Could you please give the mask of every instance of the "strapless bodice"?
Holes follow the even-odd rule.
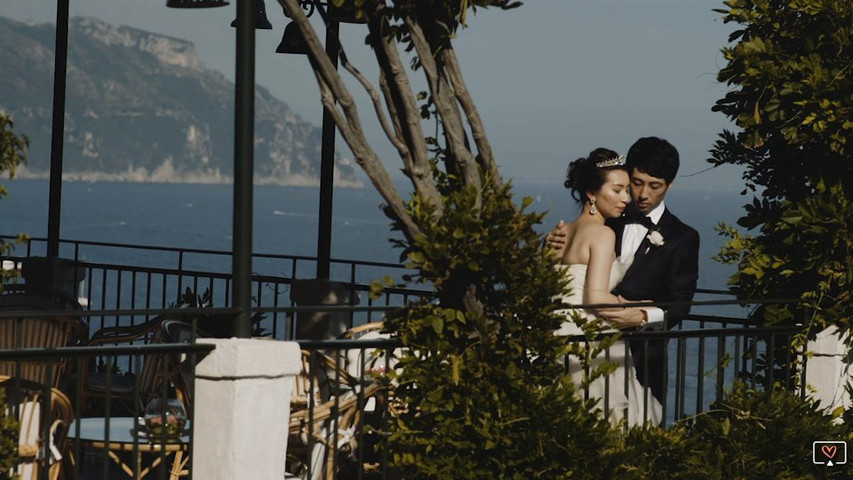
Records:
[[[587,387],[588,397],[600,400],[596,408],[609,408],[609,419],[615,425],[626,419],[629,426],[640,425],[646,420],[659,425],[663,416],[661,404],[639,382],[628,345],[623,339],[611,345],[591,359],[587,359],[589,365],[585,365],[577,356],[569,362],[569,371],[574,382],[578,385],[587,380],[588,372],[606,363],[610,365],[611,373],[600,376],[591,380]],[[587,264],[570,264],[555,266],[566,277],[567,283],[566,292],[557,298],[567,305],[565,309],[558,311],[567,317],[555,334],[567,336],[584,335],[584,331],[576,324],[577,314],[588,320],[595,318],[590,312],[571,307],[583,303],[583,295],[587,270]],[[612,264],[608,285],[611,291],[620,283],[633,258],[622,259],[618,257]],[[588,342],[587,349],[597,342]],[[604,325],[600,328],[608,328]]]
[[[559,264],[554,267],[562,272],[567,280],[566,289],[562,295],[558,297],[562,304],[573,305],[583,304],[583,295],[588,264]],[[624,258],[619,257],[612,264],[608,286],[608,290],[613,290],[621,281],[632,260],[632,257]],[[560,329],[556,333],[559,335],[571,335],[582,334],[581,329],[571,321],[564,323]],[[582,309],[580,314],[589,320],[595,318],[594,315]],[[563,312],[569,316],[570,309]]]
[[[562,297],[563,303],[572,304],[583,304],[583,292],[585,285],[585,280],[588,264],[559,264],[554,267],[562,271],[568,282],[566,287],[566,291]],[[630,265],[631,259],[624,259],[621,256],[614,261],[612,265],[609,279],[608,290],[613,290],[621,281],[625,273]]]

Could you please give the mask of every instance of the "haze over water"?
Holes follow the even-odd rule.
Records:
[[[67,239],[220,250],[229,251],[232,245],[232,187],[228,185],[86,182],[65,182],[63,186],[61,237]],[[260,253],[316,256],[319,192],[316,188],[271,186],[255,186],[254,205],[254,251]],[[400,251],[390,246],[388,239],[393,236],[388,221],[379,209],[382,200],[373,188],[336,188],[334,193],[332,257],[398,263]],[[732,225],[741,214],[747,198],[722,192],[679,190],[676,185],[667,198],[667,206],[684,221],[698,230],[701,235],[699,288],[723,288],[732,268],[710,260],[724,241],[713,230],[721,220]],[[47,230],[48,182],[43,180],[15,180],[6,182],[11,194],[0,202],[0,232],[10,235],[23,232],[35,237],[45,237]],[[520,183],[513,185],[518,203],[524,195],[535,199],[530,210],[548,213],[539,231],[544,233],[561,219],[569,220],[577,214],[576,205],[560,183]]]

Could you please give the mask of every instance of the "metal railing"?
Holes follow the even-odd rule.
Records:
[[[46,370],[49,383],[38,383],[19,375],[12,375],[1,385],[7,397],[8,413],[19,419],[21,436],[30,436],[21,443],[29,443],[33,449],[33,455],[20,457],[16,469],[36,469],[38,479],[55,478],[57,468],[62,471],[62,478],[81,479],[114,479],[117,472],[139,478],[158,465],[175,466],[191,473],[191,459],[185,466],[180,459],[192,448],[193,431],[191,419],[186,425],[180,418],[170,416],[166,424],[188,427],[179,440],[163,431],[160,439],[154,438],[137,419],[147,418],[144,402],[146,395],[166,399],[175,397],[175,375],[188,374],[182,381],[192,391],[192,369],[181,373],[181,363],[186,362],[194,366],[196,359],[213,350],[214,345],[189,343],[118,346],[0,349],[0,364],[13,365],[12,370],[21,371],[25,364],[42,364]],[[147,392],[140,376],[114,370],[115,365],[108,363],[104,370],[95,370],[95,357],[134,357],[138,363],[157,363],[160,377],[171,380],[157,383]],[[87,380],[94,373],[103,373],[101,386],[95,398]],[[148,478],[168,479],[168,469],[160,468]]]
[[[87,319],[90,336],[107,328],[140,326],[164,314],[192,323],[193,331],[218,330],[234,312],[228,308],[231,284],[230,265],[212,259],[228,259],[229,252],[87,242],[62,241],[73,267],[84,273],[71,279],[74,293],[80,296],[84,308],[75,314]],[[761,327],[741,318],[712,315],[692,314],[676,329],[666,331],[624,332],[620,341],[646,348],[654,342],[665,342],[665,388],[661,400],[665,425],[704,411],[738,379],[755,387],[781,382],[797,393],[805,394],[804,384],[792,381],[805,367],[806,357],[787,347],[801,327]],[[403,278],[408,271],[398,265],[333,259],[333,279],[346,285],[360,300],[327,305],[300,305],[283,295],[299,280],[310,279],[314,258],[280,255],[256,255],[259,270],[254,276],[256,333],[278,339],[292,340],[299,314],[345,315],[348,327],[382,319],[382,312],[417,298],[429,297],[430,291],[407,288]],[[75,409],[74,418],[83,418],[99,407],[107,419],[117,409],[134,418],[141,414],[142,405],[136,401],[144,390],[142,368],[154,355],[171,359],[162,363],[161,379],[174,375],[176,353],[202,355],[205,347],[190,344],[150,345],[143,339],[142,345],[79,347],[44,350],[0,350],[0,361],[23,362],[32,357],[70,360],[74,376],[65,383]],[[399,341],[392,339],[362,340],[299,340],[301,348],[309,353],[313,366],[322,355],[343,369],[328,378],[331,390],[352,392],[359,412],[371,401],[375,409],[364,415],[349,444],[355,446],[353,451],[338,452],[338,442],[333,442],[330,468],[346,477],[364,478],[388,466],[382,450],[376,447],[376,432],[388,418],[387,407],[365,388],[373,382],[367,360],[376,357],[376,350],[384,352],[382,369],[388,369]],[[71,471],[86,478],[108,478],[117,463],[104,448],[91,454],[92,443],[79,438],[73,443]],[[370,278],[391,274],[403,286],[389,289],[377,302],[367,297]],[[100,404],[82,390],[84,372],[97,372],[104,380]],[[25,245],[26,254],[3,258],[16,264],[42,252],[35,246],[44,241],[36,238]],[[307,401],[305,416],[309,429],[317,415],[323,414],[322,398]],[[695,302],[699,311],[718,305],[739,305],[733,300]],[[346,396],[334,396],[333,410],[354,404]],[[298,455],[311,454],[315,432],[308,431],[306,448]],[[125,404],[116,389],[129,386],[131,402]],[[651,366],[643,362],[632,367],[647,375]],[[335,436],[341,426],[333,421],[328,430]],[[703,290],[702,295],[718,296],[727,292]],[[308,457],[302,460],[307,469],[317,468]],[[98,465],[95,474],[91,474],[93,459]],[[192,298],[182,297],[188,287]],[[625,385],[610,385],[606,388],[621,388]],[[174,391],[160,391],[165,397]],[[160,386],[171,390],[169,382]]]
[[[213,305],[225,308],[230,307],[232,284],[230,252],[213,250],[119,244],[104,242],[61,240],[61,254],[72,268],[66,287],[79,298],[84,308],[93,312],[101,310],[146,310],[185,306],[197,307]],[[393,306],[405,304],[412,299],[431,295],[430,290],[414,288],[404,279],[410,271],[397,264],[339,259],[331,259],[331,283],[345,289],[346,293],[320,302],[335,305],[361,305],[369,308],[348,310],[344,321],[347,327],[377,320],[375,306]],[[293,295],[294,285],[313,279],[317,261],[314,257],[257,253],[253,255],[254,272],[252,276],[253,307],[268,310],[255,318],[254,331],[278,339],[293,339],[295,330],[294,311],[284,311],[279,308],[299,306]],[[47,240],[41,238],[31,238],[15,250],[15,254],[2,257],[6,264],[22,266],[30,259],[44,254]],[[123,316],[92,313],[92,331],[109,326],[133,325],[149,320],[149,316]],[[386,288],[377,300],[369,296],[371,282],[386,275],[392,277],[401,286]]]
[[[806,395],[804,375],[807,359],[803,352],[781,347],[790,345],[792,337],[801,332],[800,327],[762,327],[745,325],[723,328],[719,325],[708,325],[700,329],[687,328],[669,331],[627,332],[621,334],[620,342],[644,344],[656,341],[666,341],[668,366],[663,371],[666,387],[661,403],[663,414],[662,425],[667,426],[679,420],[708,410],[711,404],[722,399],[737,381],[745,383],[752,389],[766,389],[775,383],[784,385],[795,394]],[[315,355],[329,356],[336,365],[344,367],[357,378],[359,385],[369,385],[373,375],[381,375],[395,366],[394,356],[404,350],[399,340],[370,338],[366,340],[343,340],[299,341],[301,348]],[[354,452],[333,450],[336,472],[340,473],[340,478],[361,478],[372,473],[384,471],[388,464],[387,453],[376,445],[393,413],[385,408],[364,420],[363,428],[355,430],[357,448]],[[649,365],[641,363],[632,366],[638,370],[649,370]],[[607,400],[603,400],[597,406],[608,412]],[[625,384],[610,384],[607,388],[626,388]],[[567,338],[567,341],[585,342],[586,338]]]
[[[173,465],[174,459],[166,451],[154,451],[138,438],[128,443],[126,437],[110,439],[111,419],[117,427],[127,429],[127,418],[143,417],[143,404],[120,395],[118,388],[130,382],[132,399],[144,397],[143,379],[138,370],[129,375],[127,368],[113,361],[99,362],[95,359],[133,358],[138,366],[156,357],[167,359],[159,366],[161,378],[173,378],[182,356],[201,356],[214,347],[210,345],[190,344],[140,345],[0,350],[0,362],[20,363],[60,359],[70,365],[68,381],[56,383],[72,402],[74,420],[66,458],[71,462],[64,465],[71,478],[112,479],[122,464],[132,476],[156,460],[165,465]],[[292,463],[301,464],[303,469],[332,468],[338,478],[367,478],[374,474],[381,475],[388,464],[386,453],[377,445],[390,414],[379,390],[370,390],[378,375],[392,367],[394,355],[402,347],[398,339],[300,340],[300,347],[307,353],[312,370],[322,365],[319,359],[326,358],[340,369],[325,367],[326,389],[339,394],[306,401],[304,413],[306,443],[291,440],[289,450]],[[720,399],[735,380],[745,381],[757,389],[777,381],[788,382],[793,391],[804,392],[803,385],[790,382],[806,365],[800,353],[781,348],[799,330],[794,327],[740,327],[734,328],[683,329],[665,332],[624,332],[621,342],[667,341],[670,354],[666,394],[662,400],[665,417],[664,424],[707,410],[709,404]],[[311,463],[311,454],[316,444],[324,441],[314,420],[331,411],[332,415],[322,433],[330,438],[349,437],[344,442],[330,441],[326,444],[331,464]],[[97,398],[86,392],[83,372],[103,372],[103,393]],[[362,412],[356,425],[337,424],[335,414],[352,406]],[[86,437],[80,434],[93,416],[100,419],[101,438]],[[174,382],[159,382],[157,394],[165,398],[175,396]],[[149,478],[167,478],[168,472],[160,469]],[[191,451],[192,433],[191,429],[185,441],[187,451]],[[146,458],[142,464],[131,462],[138,454]],[[192,460],[184,468],[191,478]],[[708,345],[716,345],[716,351],[710,356]],[[109,449],[107,445],[119,443],[124,446]],[[639,370],[648,369],[648,365],[634,365]]]

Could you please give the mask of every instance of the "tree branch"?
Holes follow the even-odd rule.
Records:
[[[406,210],[404,202],[383,165],[366,140],[359,118],[356,105],[331,60],[326,53],[318,37],[297,0],[278,0],[299,28],[308,47],[313,69],[321,92],[321,99],[325,108],[331,115],[338,129],[350,148],[357,162],[362,168],[403,227],[403,232],[410,241],[420,234],[420,230]],[[336,107],[336,102],[340,105],[343,113]]]
[[[503,183],[494,158],[494,154],[487,136],[485,126],[480,116],[473,98],[468,90],[461,71],[461,67],[452,45],[447,45],[440,53],[448,80],[452,85],[458,101],[466,115],[478,153],[478,157],[486,172],[490,172],[492,181],[499,189]]]
[[[421,123],[420,111],[404,66],[400,58],[394,38],[390,33],[390,26],[383,15],[372,15],[368,23],[373,50],[388,86],[386,97],[389,101],[389,110],[396,113],[403,137],[408,145],[412,157],[411,180],[427,202],[435,206],[435,215],[441,217],[443,209],[441,198],[432,176],[429,153]]]
[[[417,52],[431,91],[438,113],[441,118],[448,141],[449,150],[461,168],[466,185],[473,185],[479,193],[481,189],[481,181],[474,156],[466,146],[466,136],[463,122],[452,86],[445,81],[439,70],[439,66],[435,61],[433,52],[419,24],[408,17],[406,21],[413,44]],[[476,207],[480,206],[481,199],[478,194]]]
[[[349,62],[347,56],[341,51],[340,58],[342,66],[359,81],[370,97],[378,120],[384,132],[389,140],[396,148],[407,170],[411,172],[412,166],[411,153],[403,140],[398,133],[389,123],[385,115],[379,94],[373,86],[359,70]]]
[[[396,133],[396,136],[400,141],[405,143],[403,136],[403,128],[400,121],[400,116],[396,106],[387,77],[384,71],[380,71],[379,80],[379,86],[385,100],[386,108],[387,108]],[[411,171],[406,172],[407,176],[411,177]]]

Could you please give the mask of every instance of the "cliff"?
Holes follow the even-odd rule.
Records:
[[[115,27],[92,18],[75,18],[70,21],[65,124],[64,177],[69,179],[220,183],[231,181],[233,166],[234,85],[225,76],[202,65],[191,42],[126,27]],[[28,165],[20,176],[45,177],[49,169],[53,87],[54,25],[31,25],[0,17],[0,71],[0,109],[14,116],[15,132],[26,134],[31,140]],[[321,129],[299,118],[286,104],[272,97],[266,89],[257,87],[255,103],[255,182],[294,185],[318,185]],[[336,184],[360,186],[351,162],[339,156],[336,160]]]

